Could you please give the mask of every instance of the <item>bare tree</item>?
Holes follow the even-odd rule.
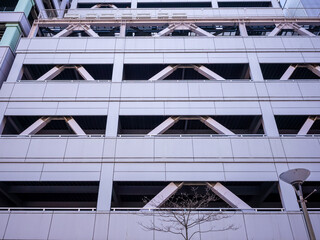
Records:
[[[232,224],[221,228],[217,228],[212,224],[216,221],[230,217],[230,214],[225,214],[218,211],[209,211],[205,209],[209,206],[210,202],[217,201],[219,198],[211,192],[210,188],[206,188],[205,194],[198,193],[197,188],[193,187],[191,189],[191,195],[184,192],[170,198],[159,208],[154,208],[152,212],[148,210],[140,210],[141,214],[146,215],[157,215],[159,223],[156,223],[154,218],[149,223],[149,225],[139,223],[145,231],[155,231],[180,235],[185,240],[190,240],[197,234],[205,233],[215,231],[236,230],[237,228]],[[211,225],[208,229],[202,230],[200,226],[204,223],[211,223]],[[195,227],[199,227],[198,230],[194,230]],[[149,202],[146,198],[144,202]]]

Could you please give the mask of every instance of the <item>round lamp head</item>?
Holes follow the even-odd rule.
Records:
[[[296,169],[292,169],[285,172],[281,173],[279,177],[280,177],[281,180],[292,185],[299,183],[301,184],[309,177],[310,173],[310,171],[306,169],[300,168]]]

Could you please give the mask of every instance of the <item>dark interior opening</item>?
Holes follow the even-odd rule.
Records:
[[[105,134],[107,116],[73,116],[73,118],[78,124],[86,134]],[[4,135],[16,135],[21,133],[30,126],[42,116],[6,116],[6,123],[4,129],[2,133]],[[51,120],[47,125],[35,134],[38,135],[71,135],[75,134],[74,132],[66,122],[65,120]]]
[[[0,11],[14,11],[15,8],[18,2],[18,0],[1,0],[0,3]]]
[[[269,1],[259,2],[261,1],[254,2],[238,1],[240,2],[236,1],[238,2],[218,2],[218,7],[232,7],[230,8],[237,7],[272,7],[272,3]]]
[[[278,182],[220,182],[223,185],[245,202],[251,207],[256,208],[281,208],[282,206],[278,188]],[[155,196],[169,184],[169,182],[113,182],[112,208],[118,208],[135,207],[139,208],[142,207],[146,204],[144,199],[151,199]],[[191,188],[194,187],[197,189],[197,193],[201,194],[205,194],[206,190],[205,184],[201,185],[197,184],[191,185],[188,184],[179,189],[172,199],[176,199],[181,193],[192,194]],[[224,201],[217,196],[217,200],[210,202],[208,208],[229,208],[230,206]],[[182,204],[181,207],[185,207]]]
[[[263,63],[261,64],[260,64],[262,72],[264,79],[268,80],[271,79],[280,79],[282,76],[286,71],[291,64],[275,63]],[[319,77],[307,68],[305,67],[297,67],[289,79],[319,79]],[[318,64],[317,64],[315,65],[320,65]]]
[[[310,116],[304,115],[295,115],[297,116],[291,115],[276,115],[275,118],[278,128],[279,133],[282,134],[297,134],[304,124],[308,118]],[[320,134],[320,121],[316,120],[313,124],[311,128],[308,132],[308,134]]]
[[[212,7],[211,2],[138,2],[138,8],[210,8]]]
[[[99,182],[91,181],[93,182],[78,182],[72,181],[68,182],[64,181],[54,182],[56,181],[48,182],[44,181],[44,182],[39,181],[35,182],[23,181],[25,182],[0,182],[0,207],[41,207],[70,208],[77,208],[86,207],[95,208],[97,204]]]
[[[159,125],[168,118],[171,116],[119,116],[118,134],[147,134]],[[209,116],[236,134],[264,134],[263,127],[261,121],[261,116]],[[199,120],[189,120],[181,119],[165,132],[162,134],[218,134],[211,129]]]
[[[149,79],[169,65],[169,64],[129,64],[125,64],[123,72],[123,80],[147,80]],[[195,64],[198,66],[202,65],[206,67],[217,74],[226,79],[250,79],[250,73],[248,64]],[[179,68],[163,80],[203,80],[208,79],[193,69],[191,65],[183,65],[189,68]],[[170,64],[172,66],[175,66],[177,64]]]
[[[112,77],[113,64],[81,64],[92,77],[96,80],[110,80]],[[24,73],[21,80],[36,80],[46,73],[50,70],[57,65],[49,64],[28,64],[23,66]],[[83,80],[83,78],[80,74],[73,66],[81,66],[79,65],[63,65],[67,67],[59,74],[52,80]]]
[[[129,2],[113,3],[115,2],[104,2],[100,8],[107,8],[114,9],[109,7],[111,6],[106,6],[107,4],[111,4],[116,6],[118,8],[129,8],[131,7],[131,3]],[[91,8],[97,4],[98,3],[78,3],[77,8]]]

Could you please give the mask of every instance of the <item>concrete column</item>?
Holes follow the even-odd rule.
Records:
[[[131,3],[131,8],[137,8],[137,0],[132,0]]]
[[[112,194],[113,182],[113,176],[114,164],[112,163],[102,163],[101,170],[100,180],[98,196],[97,207],[97,211],[109,211],[111,207]]]
[[[112,78],[112,82],[121,82],[123,77],[123,72],[124,58],[124,54],[122,53],[115,53],[114,60],[113,69]]]
[[[19,42],[22,32],[20,27],[19,24],[6,24],[6,29],[0,43],[0,46],[9,46],[12,52],[15,52],[16,47],[18,42]]]
[[[268,102],[260,102],[260,106],[262,114],[264,131],[265,131],[265,134],[271,137],[278,137],[279,135],[278,129],[271,106],[272,105]]]
[[[8,82],[16,82],[17,80],[21,80],[22,75],[23,73],[23,69],[22,69],[25,56],[25,54],[17,54],[14,61],[8,76],[7,81]]]
[[[117,135],[118,130],[119,112],[120,103],[118,102],[110,102],[109,105],[107,118],[107,122],[106,131],[105,135],[111,137],[116,137]]]
[[[78,0],[72,0],[71,4],[70,9],[76,9],[77,8]]]
[[[0,134],[2,134],[6,121],[5,122],[4,114],[7,107],[8,103],[4,102],[0,102]]]
[[[19,0],[14,11],[17,12],[24,12],[26,17],[27,18],[34,4],[35,3],[31,0]]]
[[[217,0],[211,0],[212,8],[218,8],[218,5]]]
[[[256,53],[247,53],[247,55],[249,63],[251,79],[254,81],[264,81],[264,80],[260,66],[258,57],[257,57]]]
[[[285,208],[286,211],[300,211],[299,204],[298,204],[296,195],[292,186],[286,183],[279,179],[279,183],[278,188],[282,204],[282,207]],[[289,170],[288,164],[286,163],[275,163],[277,174],[279,177],[280,175],[280,174],[288,170]]]

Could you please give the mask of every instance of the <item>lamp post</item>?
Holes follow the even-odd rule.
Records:
[[[307,227],[310,240],[316,240],[314,232],[310,218],[307,209],[306,205],[306,201],[303,196],[302,187],[302,183],[309,177],[310,173],[310,171],[306,169],[299,168],[297,169],[292,169],[282,173],[279,176],[281,180],[292,185],[296,193],[299,198],[298,202],[300,203],[303,213],[305,221]]]

